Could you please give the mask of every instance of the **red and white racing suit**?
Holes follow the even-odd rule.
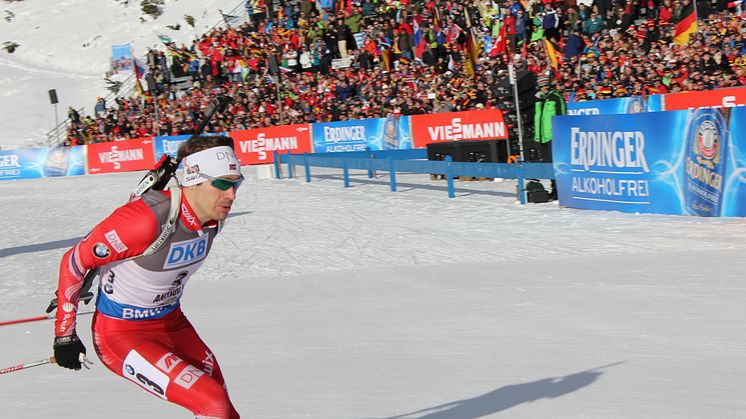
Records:
[[[78,244],[65,254],[61,264],[58,291],[58,308],[55,325],[55,336],[66,336],[75,333],[77,307],[84,276],[89,269],[100,268],[100,284],[92,327],[94,346],[99,358],[111,371],[128,379],[153,394],[189,409],[199,418],[239,418],[228,396],[221,370],[212,352],[200,338],[181,310],[179,301],[188,280],[201,265],[209,252],[217,230],[217,222],[200,226],[186,198],[182,196],[180,214],[174,232],[153,255],[139,257],[159,236],[168,219],[170,205],[170,193],[161,191],[151,191],[117,209]]]

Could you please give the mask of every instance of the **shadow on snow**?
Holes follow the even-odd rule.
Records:
[[[601,369],[621,364],[621,362],[608,365],[561,377],[552,377],[527,383],[504,386],[485,394],[468,399],[451,402],[392,417],[385,419],[402,419],[406,418],[429,419],[475,419],[503,411],[524,403],[536,401],[545,398],[557,398],[578,390],[591,384],[599,378],[602,373]]]

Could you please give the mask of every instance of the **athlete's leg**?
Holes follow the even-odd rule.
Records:
[[[97,314],[94,319],[93,328],[94,346],[100,359],[111,371],[132,381],[153,394],[159,397],[185,407],[199,417],[230,418],[239,418],[229,399],[217,363],[211,372],[219,374],[215,378],[199,367],[210,363],[206,357],[195,365],[190,362],[192,354],[183,358],[175,353],[177,341],[183,346],[187,345],[190,334],[182,326],[176,334],[179,338],[175,341],[171,332],[166,331],[174,318],[165,319],[161,322],[154,320],[134,322],[109,318]],[[192,339],[191,343],[203,350],[209,350],[198,337],[196,341]]]

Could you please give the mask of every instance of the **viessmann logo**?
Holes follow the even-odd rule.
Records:
[[[461,118],[452,118],[449,125],[428,126],[427,130],[431,141],[448,141],[471,140],[476,140],[498,138],[502,138],[506,136],[505,122],[463,123]]]
[[[100,163],[114,164],[114,169],[121,169],[121,162],[144,160],[144,153],[142,148],[130,150],[119,150],[118,146],[114,145],[109,152],[99,152],[98,154]]]

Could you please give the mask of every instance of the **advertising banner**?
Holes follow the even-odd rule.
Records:
[[[36,178],[66,176],[75,176],[85,174],[84,146],[60,148],[42,148],[11,150],[0,150],[0,180],[29,179]]]
[[[89,174],[95,174],[134,171],[151,169],[155,163],[153,140],[152,138],[140,138],[121,141],[91,144],[87,145],[88,149],[87,158]]]
[[[567,115],[597,115],[620,114],[629,114],[647,112],[657,112],[662,110],[661,103],[661,95],[655,95],[644,97],[629,97],[587,101],[577,102],[567,102]]]
[[[158,162],[163,154],[168,154],[176,158],[178,149],[182,143],[191,137],[191,135],[180,135],[176,136],[157,136],[153,138],[155,147],[154,161]]]
[[[673,93],[665,95],[665,110],[682,110],[707,107],[712,107],[716,108],[742,106],[746,105],[746,87],[734,87],[734,88],[700,91],[693,91],[677,93]]]
[[[477,111],[457,112],[422,115],[411,115],[411,132],[414,143],[414,148],[424,148],[427,144],[436,142],[470,140],[486,140],[507,138],[507,131],[503,117],[503,113],[498,109],[488,109]]]
[[[294,153],[312,152],[309,124],[298,124],[294,125],[278,126],[231,132],[229,135],[233,138],[235,145],[235,152],[242,165],[257,164],[266,164],[274,162],[273,154],[275,150],[283,154],[289,150]]]
[[[698,110],[589,117],[570,116],[554,118],[555,138],[553,142],[554,166],[560,204],[576,208],[707,216],[746,216],[746,180],[743,175],[746,164],[743,151],[746,142],[738,130],[746,114],[741,108],[705,109]]]
[[[746,216],[746,107],[741,106],[734,108],[722,109],[727,121],[729,118],[728,142],[720,148],[725,150],[725,178],[723,188],[723,197],[721,211],[721,216],[737,216],[742,217]]]
[[[369,146],[371,150],[412,149],[411,134],[409,130],[409,117],[393,117],[368,119],[352,121],[344,121],[312,124],[312,131],[314,152],[334,152],[363,151]]]

